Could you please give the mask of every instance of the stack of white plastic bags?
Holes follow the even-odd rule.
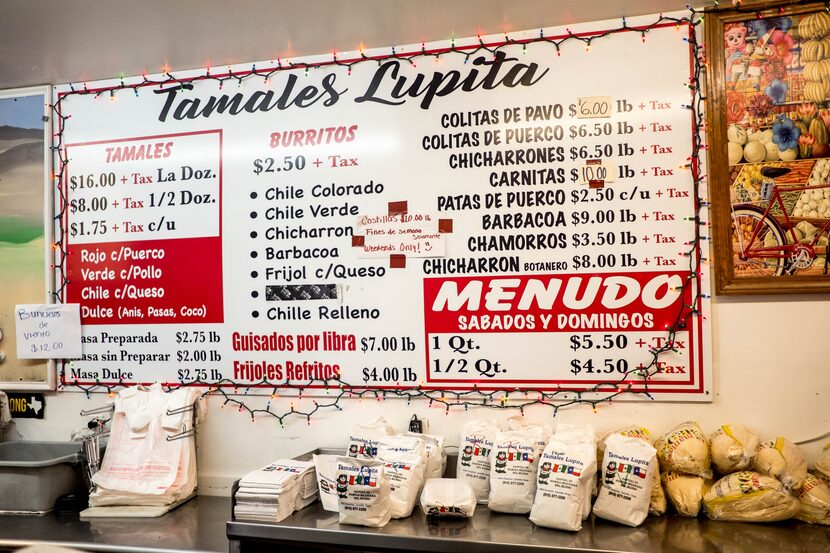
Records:
[[[116,396],[109,440],[100,470],[91,478],[96,488],[90,495],[90,506],[165,506],[175,504],[191,496],[195,491],[197,479],[195,439],[192,435],[179,439],[167,439],[192,429],[194,422],[194,411],[201,418],[206,411],[201,404],[199,391],[191,388],[180,388],[168,393],[157,384],[147,388],[136,386],[124,389]]]
[[[234,516],[240,520],[263,522],[280,522],[295,512],[307,506],[317,500],[317,490],[316,475],[313,462],[282,459],[250,473],[241,479],[235,497]]]

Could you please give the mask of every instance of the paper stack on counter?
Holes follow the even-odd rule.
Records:
[[[192,428],[194,413],[192,406],[200,400],[199,390],[191,388],[181,388],[168,393],[164,392],[159,384],[146,388],[136,386],[120,391],[116,398],[110,436],[100,470],[91,478],[96,487],[90,495],[90,506],[161,506],[172,505],[189,497],[195,490],[197,481],[195,440],[193,436],[172,440],[166,439]],[[205,410],[197,407],[196,412],[203,417]]]
[[[288,517],[294,512],[311,504],[317,499],[316,473],[313,462],[282,459],[250,473],[241,479],[235,497],[234,516],[240,520],[264,522],[278,522]]]

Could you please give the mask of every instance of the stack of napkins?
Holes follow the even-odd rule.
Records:
[[[267,522],[278,522],[288,517],[294,512],[307,506],[316,501],[318,491],[316,483],[316,474],[313,462],[282,459],[250,473],[241,479],[235,497],[234,516],[240,520]]]

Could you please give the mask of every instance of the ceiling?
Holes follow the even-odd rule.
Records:
[[[0,89],[40,84],[87,81],[124,75],[159,72],[164,66],[177,70],[337,51],[356,50],[361,43],[368,48],[469,36],[537,28],[685,9],[688,0],[423,0],[414,3],[400,0],[95,0],[0,0]],[[700,7],[702,0],[691,3]]]

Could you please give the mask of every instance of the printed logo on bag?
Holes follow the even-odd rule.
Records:
[[[461,466],[470,467],[473,457],[489,457],[492,448],[485,446],[493,444],[488,444],[484,436],[474,435],[464,437],[467,443],[462,450],[461,455]]]
[[[634,465],[627,463],[613,461],[609,461],[606,467],[605,476],[605,483],[609,484],[613,484],[616,476],[624,474],[636,476],[642,479],[646,478],[648,471],[640,466]]]
[[[550,475],[554,473],[571,475],[577,477],[581,476],[582,467],[578,466],[563,464],[555,464],[548,462],[544,462],[541,467],[539,477],[539,483],[542,484],[547,483]]]
[[[433,516],[437,515],[452,514],[459,514],[464,516],[468,516],[465,510],[459,507],[453,506],[433,506],[428,509],[427,514]]]
[[[495,465],[495,473],[505,473],[507,464],[507,452],[503,451],[499,451],[496,456]]]
[[[378,483],[379,471],[377,468],[373,468],[366,466],[357,467],[339,464],[338,469],[337,490],[339,494],[345,494],[349,486],[363,486],[376,487]]]
[[[742,494],[749,494],[762,488],[758,474],[750,471],[742,471],[737,474],[738,486]]]
[[[377,471],[365,466],[360,468],[359,472],[356,476],[352,474],[349,478],[349,485],[357,485],[375,487],[377,484]]]
[[[396,462],[388,462],[390,463],[385,463],[384,467],[391,470],[396,472],[405,471],[412,471],[412,465],[404,463]]]
[[[374,458],[377,454],[377,442],[369,442],[356,437],[350,436],[350,441],[352,442],[349,447],[348,454],[349,457],[353,457]]]
[[[264,468],[262,472],[283,472],[300,473],[303,469],[298,468],[300,467],[281,465],[270,465]]]
[[[331,494],[335,488],[335,484],[328,478],[324,476],[321,476],[319,482],[320,489],[325,493]]]
[[[706,441],[706,437],[693,429],[687,428],[681,428],[668,436],[662,450],[662,454],[667,457],[672,455],[679,445],[689,439],[695,439],[703,441]]]
[[[349,476],[345,474],[341,474],[337,477],[336,488],[337,493],[340,498],[346,498],[348,489],[349,481]]]
[[[367,443],[365,443],[358,449],[359,455],[366,457],[372,457],[376,456],[377,452],[377,447],[374,447]]]
[[[538,482],[540,485],[545,484],[548,482],[551,473],[552,467],[552,463],[548,462],[545,462],[540,465],[540,469],[538,478]]]
[[[532,464],[534,462],[533,451],[533,446],[520,444],[515,442],[509,442],[500,446],[501,448],[496,455],[494,466],[497,473],[506,473],[507,462],[515,462]]]

